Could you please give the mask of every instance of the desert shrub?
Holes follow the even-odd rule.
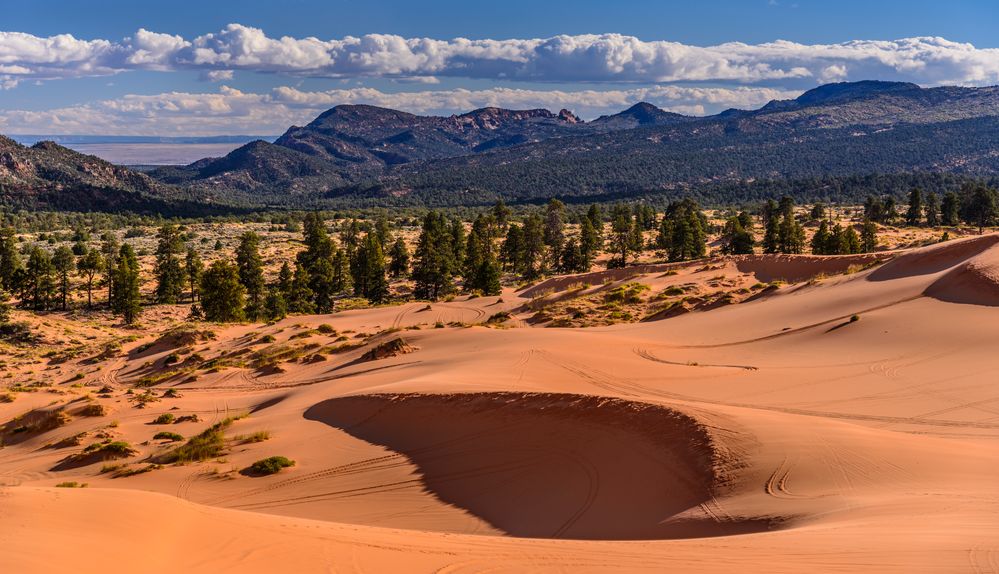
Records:
[[[60,488],[84,488],[89,485],[86,483],[81,483],[74,481],[65,481],[67,482],[62,482],[55,485],[55,487]]]
[[[171,365],[176,363],[180,361],[180,356],[177,352],[173,352],[164,358],[163,365]]]
[[[78,414],[82,416],[93,417],[99,416],[103,416],[106,414],[106,410],[104,406],[98,403],[93,403],[85,406],[79,410]]]
[[[174,442],[183,440],[183,436],[177,433],[166,431],[157,432],[153,437],[154,440],[168,440]]]
[[[234,422],[237,418],[227,418],[215,424],[189,439],[185,444],[157,458],[157,462],[166,463],[181,463],[205,460],[219,456],[225,448],[224,430]]]
[[[235,440],[243,444],[258,443],[270,439],[270,432],[265,430],[263,431],[258,431],[248,435],[242,435],[235,437]]]
[[[337,331],[331,325],[324,323],[318,326],[317,329],[318,332],[324,334],[335,334]]]
[[[250,473],[260,475],[267,475],[274,474],[280,471],[284,468],[294,466],[296,462],[283,456],[273,456],[254,462],[248,469]]]

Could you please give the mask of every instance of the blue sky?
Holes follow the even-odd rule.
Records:
[[[876,78],[925,84],[989,85],[999,83],[999,2],[991,1],[867,1],[765,0],[677,2],[638,0],[609,2],[508,0],[501,2],[335,0],[126,2],[109,0],[62,2],[36,0],[6,3],[0,29],[0,133],[109,133],[147,135],[280,132],[287,123],[301,123],[336,103],[374,103],[421,113],[452,113],[483,105],[568,107],[589,118],[643,99],[681,113],[706,114],[730,107],[757,107],[770,99],[788,97],[825,82]]]

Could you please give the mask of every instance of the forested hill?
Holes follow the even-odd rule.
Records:
[[[421,116],[370,106],[336,106],[303,127],[292,127],[273,144],[255,141],[223,158],[153,173],[167,183],[190,186],[237,202],[262,201],[273,204],[373,205],[379,203],[413,205],[461,205],[490,203],[500,196],[509,201],[533,201],[553,196],[565,198],[626,198],[638,195],[662,199],[691,194],[715,203],[743,200],[742,189],[764,194],[775,182],[858,179],[853,176],[939,173],[967,177],[989,177],[999,172],[999,88],[921,87],[909,83],[869,81],[823,85],[788,101],[774,101],[757,110],[729,110],[718,115],[699,118],[670,113],[643,102],[619,113],[583,123],[568,111],[483,109],[450,117]],[[836,192],[823,183],[824,190],[802,189],[836,201]],[[863,196],[863,190],[850,189],[844,200]]]
[[[0,203],[19,206],[93,210],[190,211],[225,208],[407,206],[469,206],[490,204],[500,197],[509,202],[538,202],[554,196],[567,201],[616,201],[639,197],[661,204],[681,196],[694,197],[707,204],[734,204],[789,193],[801,200],[857,201],[872,193],[905,193],[912,184],[943,191],[970,179],[992,179],[999,173],[999,88],[921,87],[909,83],[869,81],[823,85],[792,100],[770,102],[758,110],[730,110],[708,117],[682,116],[642,102],[618,113],[583,122],[569,111],[484,109],[453,116],[423,116],[367,105],[341,105],[326,111],[304,127],[292,126],[276,142],[253,141],[220,158],[206,158],[188,166],[164,168],[142,175],[44,141],[29,148],[0,138]]]

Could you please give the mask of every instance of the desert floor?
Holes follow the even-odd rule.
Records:
[[[127,336],[98,324],[55,313],[35,319],[58,354],[26,351],[5,361],[6,402],[0,402],[0,572],[633,572],[640,571],[997,572],[999,560],[999,234],[894,252],[882,257],[751,256],[555,279],[501,296],[354,310],[323,316],[292,317],[272,325],[209,326],[162,332],[183,306]],[[632,304],[684,289],[701,295],[648,321],[588,327],[551,327],[553,314],[569,322],[597,301],[630,304],[607,295],[630,284],[645,285]],[[151,438],[165,430],[190,438],[230,416],[221,452],[204,460],[170,465],[169,453],[183,443]],[[287,456],[297,464],[268,477],[246,471],[254,461],[274,455]],[[87,446],[124,440],[132,450],[119,458]],[[152,424],[163,414],[175,415],[170,424]],[[86,488],[55,488],[73,481]]]

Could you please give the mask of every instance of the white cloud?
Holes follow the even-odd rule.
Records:
[[[208,70],[201,73],[199,77],[200,80],[210,82],[218,82],[229,81],[234,78],[234,72],[231,70]]]
[[[370,88],[356,88],[322,91],[304,91],[291,87],[279,87],[265,94],[248,93],[222,85],[216,93],[171,92],[153,95],[131,95],[89,104],[40,111],[16,110],[0,112],[0,132],[17,133],[117,135],[147,134],[170,135],[279,134],[292,125],[303,125],[328,108],[341,104],[370,104],[422,114],[450,115],[482,107],[493,106],[521,109],[542,107],[554,110],[567,108],[587,119],[621,110],[639,101],[646,101],[672,111],[698,115],[732,107],[755,108],[771,100],[795,97],[800,92],[758,87],[721,88],[668,86],[645,87],[625,90],[592,90],[574,91],[497,88],[478,90],[459,89],[389,93]]]
[[[704,47],[666,41],[645,41],[621,34],[562,35],[544,39],[473,40],[461,38],[443,40],[375,34],[337,39],[269,37],[260,29],[232,23],[220,31],[191,39],[139,29],[133,36],[119,41],[77,39],[70,35],[42,37],[16,32],[0,32],[0,65],[18,67],[18,77],[46,79],[113,74],[128,70],[197,70],[205,73],[238,70],[305,76],[341,78],[373,77],[404,78],[454,77],[516,81],[651,83],[689,82],[774,83],[796,80],[817,83],[830,80],[884,79],[913,81],[927,86],[945,83],[978,85],[999,82],[999,49],[982,49],[936,37],[922,37],[893,40],[858,40],[835,44],[803,44],[781,40],[760,44],[728,43]],[[15,74],[1,71],[8,80]]]

